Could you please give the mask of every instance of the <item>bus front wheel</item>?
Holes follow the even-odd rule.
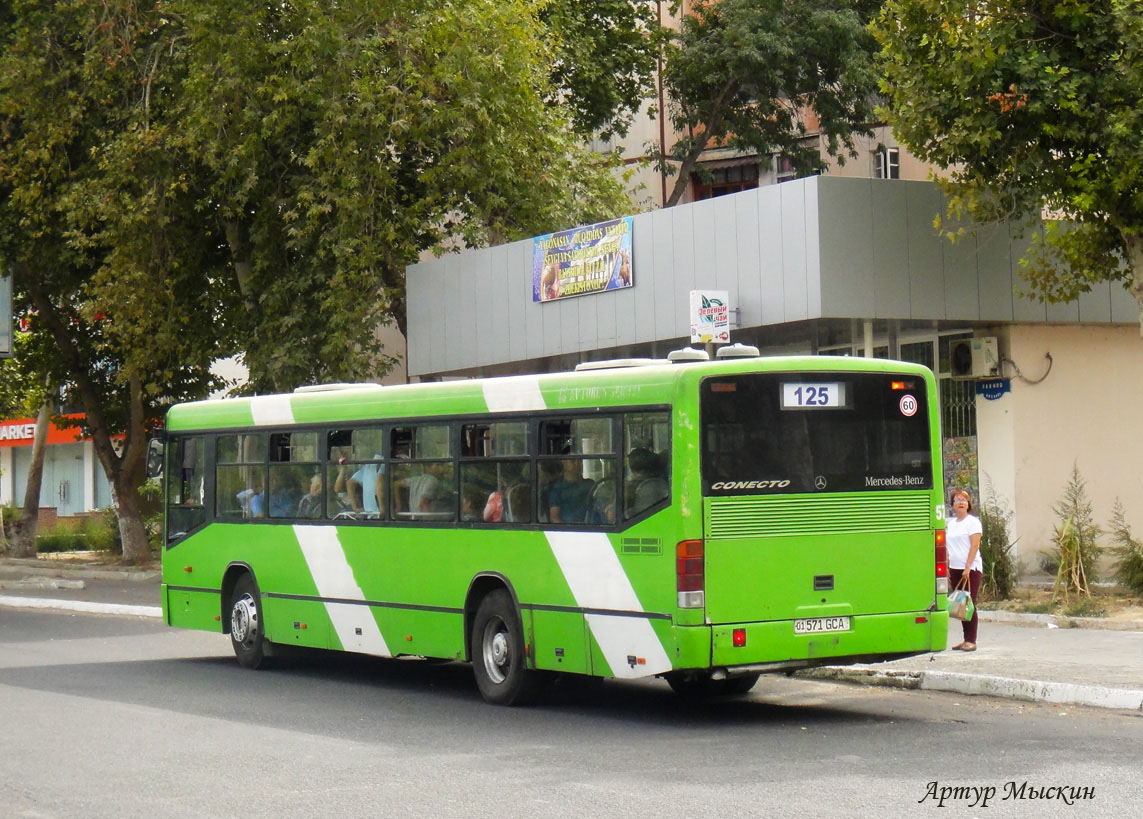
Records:
[[[523,705],[534,701],[541,689],[543,681],[541,673],[526,668],[525,647],[520,618],[508,592],[500,589],[485,596],[477,609],[472,628],[470,647],[475,679],[482,697],[491,704],[504,705]]]
[[[239,664],[249,669],[258,669],[264,662],[267,655],[259,594],[250,574],[245,574],[236,581],[231,600],[230,621],[230,634],[232,646]]]

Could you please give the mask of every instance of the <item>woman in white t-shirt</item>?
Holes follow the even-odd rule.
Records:
[[[968,574],[967,586],[974,603],[978,601],[983,565],[979,550],[982,533],[982,524],[978,517],[971,514],[972,506],[971,496],[966,490],[958,489],[951,494],[950,502],[954,515],[946,520],[946,542],[947,546],[950,588],[956,588],[961,583],[966,570]],[[962,622],[964,641],[952,647],[953,650],[976,651],[978,615],[975,609],[971,620]]]

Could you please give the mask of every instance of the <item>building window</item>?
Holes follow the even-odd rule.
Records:
[[[778,183],[792,180],[797,178],[797,171],[793,159],[785,155],[777,155],[774,160],[775,172],[775,178]]]
[[[696,201],[738,192],[758,187],[758,165],[752,161],[748,163],[729,167],[710,169],[710,181],[706,183],[698,173],[692,175]]]
[[[900,149],[896,147],[880,147],[876,154],[875,170],[876,178],[887,179],[900,179]]]

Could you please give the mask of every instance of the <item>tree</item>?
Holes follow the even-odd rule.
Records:
[[[50,389],[45,389],[45,382],[37,382],[35,362],[42,362],[45,349],[31,333],[16,333],[14,341],[14,357],[0,362],[0,417],[21,417],[31,414],[36,416],[35,430],[24,495],[19,517],[11,523],[12,533],[11,552],[14,557],[28,558],[35,557],[43,467],[46,451],[46,442],[53,403]],[[10,547],[5,534],[3,515],[0,511],[0,552]],[[14,309],[18,309],[20,300],[13,300]]]
[[[525,236],[616,214],[627,204],[607,162],[583,149],[564,112],[548,104],[553,47],[533,1],[490,0],[373,3],[369,0],[349,0],[333,5],[313,0],[236,8],[223,0],[185,3],[189,61],[184,125],[185,151],[210,172],[212,182],[201,207],[218,222],[231,258],[234,285],[241,297],[240,334],[254,389],[285,388],[321,378],[359,379],[379,365],[372,329],[386,319],[405,332],[404,271],[421,253],[448,245],[478,245]]]
[[[704,150],[710,147],[725,147],[766,156],[778,152],[790,159],[801,174],[821,171],[825,166],[818,144],[807,144],[807,114],[812,113],[828,154],[844,161],[845,153],[854,156],[853,136],[870,133],[877,80],[872,63],[875,43],[865,27],[877,5],[869,0],[695,0],[690,14],[683,17],[680,33],[667,52],[664,74],[670,120],[680,137],[660,161],[665,169],[670,161],[678,162],[678,178],[666,206],[679,202]]]
[[[548,102],[568,106],[575,130],[584,137],[598,134],[605,139],[614,135],[625,136],[632,117],[651,91],[660,51],[668,37],[658,19],[658,4],[632,0],[550,0],[539,13],[555,45],[556,58],[551,69],[552,92]]]
[[[33,334],[51,342],[52,354],[38,359],[41,375],[57,374],[71,401],[84,407],[83,427],[108,478],[119,522],[125,560],[139,562],[151,554],[140,515],[139,487],[143,480],[147,432],[169,401],[203,394],[209,383],[208,366],[220,346],[218,329],[202,319],[217,314],[207,274],[219,255],[197,227],[186,181],[187,167],[170,148],[171,124],[163,119],[173,97],[158,68],[172,49],[161,15],[128,2],[29,2],[16,3],[11,39],[0,58],[0,242],[0,257],[12,268],[16,292],[31,307]]]
[[[532,0],[407,0],[382,4],[360,0],[234,6],[220,0],[168,0],[151,4],[127,0],[16,0],[0,61],[0,252],[52,344],[69,396],[85,409],[84,425],[111,485],[127,560],[141,560],[149,553],[138,507],[148,430],[171,402],[207,393],[211,360],[241,350],[251,370],[253,390],[282,390],[313,381],[360,377],[377,365],[373,329],[387,317],[404,330],[404,271],[423,251],[529,235],[618,214],[627,203],[607,161],[584,150],[563,111],[545,102],[550,96],[551,43]]]
[[[874,30],[881,44],[889,119],[896,133],[915,155],[946,170],[951,216],[966,213],[981,221],[1029,219],[1037,223],[1044,212],[1065,220],[1045,222],[1021,271],[1035,296],[1051,302],[1070,301],[1099,281],[1121,281],[1140,304],[1143,329],[1143,155],[1139,151],[1139,135],[1143,130],[1143,6],[1132,0],[889,0]]]

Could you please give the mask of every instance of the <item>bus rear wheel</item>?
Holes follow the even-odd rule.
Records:
[[[476,682],[482,697],[491,704],[512,706],[529,704],[535,700],[543,686],[543,675],[526,667],[525,646],[520,618],[508,592],[500,589],[485,596],[477,609],[470,637],[470,650]]]
[[[249,574],[244,574],[237,581],[231,598],[230,617],[230,635],[232,646],[239,664],[247,668],[256,669],[263,665],[267,656],[266,644],[259,595],[253,580]]]

